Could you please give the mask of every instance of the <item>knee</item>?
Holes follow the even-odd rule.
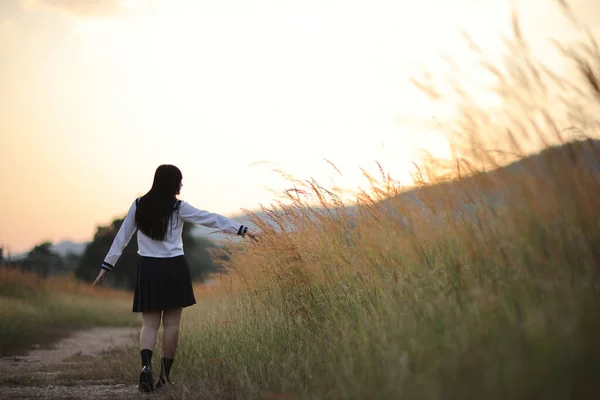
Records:
[[[163,329],[168,329],[172,331],[178,331],[179,329],[179,323],[180,322],[176,321],[163,320]]]
[[[153,331],[158,331],[158,330],[160,326],[160,321],[156,322],[144,322],[143,325],[143,329]]]

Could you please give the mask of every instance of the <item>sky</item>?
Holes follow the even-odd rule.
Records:
[[[534,43],[540,57],[553,61],[546,39],[572,33],[552,0],[428,0],[416,1],[380,0],[0,0],[0,247],[17,254],[45,240],[90,241],[97,227],[124,215],[134,199],[149,190],[156,166],[168,162],[182,169],[184,186],[180,198],[199,208],[230,216],[271,204],[276,195],[291,186],[276,170],[301,179],[313,178],[325,186],[352,189],[364,184],[361,168],[375,173],[377,160],[400,182],[410,185],[413,165],[424,149],[439,157],[450,156],[448,141],[440,127],[456,114],[452,106],[433,103],[410,82],[424,67],[431,73],[444,74],[443,54],[471,69],[475,83],[486,80],[471,63],[460,29],[470,34],[488,54],[499,59],[503,46],[502,37],[509,32],[511,5],[518,8],[526,36]],[[573,0],[571,5],[594,30],[600,23],[593,0]],[[325,159],[334,163],[343,175],[339,176]],[[489,98],[481,91],[481,102]]]

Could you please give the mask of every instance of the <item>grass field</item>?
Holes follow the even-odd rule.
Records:
[[[600,52],[593,40],[565,54],[578,67],[575,75],[548,78],[519,43],[511,50],[517,54],[499,74],[506,114],[497,114],[474,103],[465,108],[456,140],[470,139],[470,163],[454,160],[453,190],[435,189],[418,192],[424,206],[416,206],[397,195],[403,190],[385,173],[358,196],[357,211],[350,213],[332,192],[311,181],[304,186],[322,206],[322,212],[312,212],[304,198],[294,197],[265,210],[275,224],[258,223],[266,234],[261,244],[233,250],[230,275],[223,277],[217,287],[201,294],[199,304],[184,313],[183,330],[174,373],[188,392],[205,398],[274,399],[543,399],[594,398],[600,390],[600,212],[600,184],[581,155],[591,151],[597,164],[600,154],[585,141],[546,155],[541,169],[525,165],[517,172],[467,179],[479,169],[472,165],[498,166],[502,162],[483,146],[485,136],[503,133],[512,153],[522,155],[530,139],[563,141],[564,116],[577,109],[589,136],[598,137],[598,123]],[[552,103],[554,82],[561,82],[565,103]],[[489,200],[508,190],[511,195],[496,203]],[[294,233],[272,227],[295,225]]]
[[[186,314],[176,372],[186,371],[184,381],[219,398],[272,398],[351,399],[375,398],[546,399],[586,398],[600,389],[595,378],[600,371],[600,212],[597,207],[600,196],[600,185],[566,169],[574,184],[533,195],[518,209],[509,208],[492,219],[490,210],[483,208],[474,218],[450,219],[429,227],[422,221],[405,228],[386,217],[374,204],[363,203],[351,230],[343,217],[335,219],[325,216],[315,222],[306,220],[302,230],[294,235],[270,231],[263,244],[240,253],[234,263],[238,275],[220,284],[228,291],[204,299]],[[565,193],[570,200],[558,201],[556,193]]]
[[[402,195],[403,187],[384,173],[357,196],[356,209],[348,210],[333,191],[309,181],[303,184],[311,199],[293,196],[264,210],[273,224],[255,221],[265,233],[260,245],[242,244],[232,248],[230,273],[219,278],[215,287],[196,287],[198,304],[184,311],[181,339],[172,375],[180,385],[172,398],[240,399],[564,399],[595,398],[600,390],[600,190],[598,176],[590,173],[590,157],[594,166],[600,162],[599,149],[584,140],[545,154],[535,166],[524,162],[519,170],[492,175],[477,174],[506,162],[484,145],[487,137],[502,138],[507,151],[519,159],[534,139],[542,143],[567,143],[564,131],[576,122],[584,137],[600,136],[600,50],[592,37],[565,50],[564,54],[577,68],[564,76],[553,76],[531,57],[516,26],[512,57],[503,68],[487,68],[496,75],[504,107],[495,110],[465,102],[453,139],[466,156],[422,170],[421,183],[431,188],[417,192],[420,202],[409,202]],[[2,312],[0,329],[14,342],[25,333],[36,333],[50,320],[54,326],[129,323],[130,299],[107,292],[92,295],[83,287],[38,282],[8,274],[0,279]],[[121,359],[124,379],[135,381],[140,350],[132,347]],[[308,201],[316,200],[321,207],[316,213]],[[451,186],[434,186],[434,183],[453,181]],[[161,352],[155,348],[155,367]],[[281,227],[293,226],[292,232]]]
[[[131,310],[131,294],[104,288],[93,288],[88,284],[82,284],[69,277],[52,278],[45,280],[32,273],[24,273],[15,269],[0,267],[0,348],[0,354],[15,354],[33,344],[43,344],[73,329],[97,326],[126,326],[138,324]]]

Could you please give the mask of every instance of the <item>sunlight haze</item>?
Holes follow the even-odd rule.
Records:
[[[418,2],[391,1],[287,0],[228,1],[142,0],[0,0],[0,246],[17,254],[44,240],[90,240],[97,227],[125,214],[132,201],[150,188],[155,167],[168,162],[182,169],[184,186],[180,198],[200,208],[230,216],[267,204],[289,185],[271,169],[279,169],[299,179],[315,178],[325,186],[338,185],[351,189],[364,184],[360,168],[376,172],[375,159],[403,183],[411,185],[412,161],[418,161],[421,148],[443,158],[451,154],[441,126],[453,116],[454,108],[435,104],[414,87],[409,79],[424,67],[428,72],[443,74],[447,68],[440,55],[447,55],[465,68],[473,68],[473,80],[479,81],[476,66],[468,67],[469,53],[459,30],[467,32],[493,57],[502,51],[502,35],[510,34],[510,4],[516,4],[526,36],[530,38],[540,57],[553,61],[547,38],[573,34],[553,1],[536,0],[524,1],[429,0]],[[600,26],[593,0],[572,1],[575,10],[595,29]],[[324,159],[332,161],[344,175],[340,177]],[[481,92],[481,102],[494,101]]]

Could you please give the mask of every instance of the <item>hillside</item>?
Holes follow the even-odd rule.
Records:
[[[392,214],[397,214],[395,206],[390,206],[391,202],[401,202],[408,207],[421,209],[425,216],[430,216],[425,203],[428,199],[442,199],[452,202],[457,213],[471,210],[475,202],[496,206],[504,205],[522,194],[522,182],[530,178],[541,181],[553,175],[553,170],[560,168],[567,163],[578,163],[593,176],[600,180],[600,140],[596,139],[570,142],[563,145],[550,147],[540,152],[523,158],[493,170],[482,172],[460,180],[440,183],[428,186],[412,188],[399,194],[394,198],[388,198],[380,202],[380,207],[389,208]],[[222,240],[225,236],[209,228],[197,227],[194,231],[194,235],[207,236],[213,240]],[[251,226],[255,225],[244,215],[238,214],[232,217],[238,222]],[[262,212],[256,212],[256,216],[273,225],[272,221]],[[351,215],[356,211],[356,206],[351,205],[346,208]],[[318,207],[312,207],[316,213],[324,211]],[[403,216],[395,215],[400,218],[399,222],[404,221]]]
[[[457,211],[468,211],[474,199],[478,199],[486,202],[491,205],[500,205],[505,203],[513,196],[518,195],[519,191],[518,183],[523,177],[532,176],[542,179],[549,176],[553,168],[559,168],[563,162],[579,162],[593,175],[600,179],[600,161],[597,157],[600,152],[600,139],[590,139],[586,141],[579,141],[567,143],[561,146],[554,146],[494,170],[482,173],[463,179],[459,182],[445,182],[425,187],[413,188],[401,193],[395,199],[391,198],[381,201],[381,206],[386,207],[387,202],[394,201],[401,201],[408,205],[425,208],[424,199],[436,197],[438,192],[444,192],[446,199],[451,198],[454,202]],[[78,243],[66,240],[53,245],[53,251],[63,257],[70,252],[81,256],[88,242]],[[218,242],[231,237],[220,233],[216,229],[197,226],[192,231],[193,236],[207,238],[213,241]],[[242,214],[237,214],[229,217],[245,225],[254,226],[247,216]],[[256,216],[271,224],[272,223],[263,212],[255,211]],[[28,253],[10,256],[15,261],[25,258]],[[355,206],[350,205],[347,209],[351,214],[356,210]],[[318,207],[312,207],[315,212],[324,211]],[[512,186],[505,184],[509,181],[514,182]]]

